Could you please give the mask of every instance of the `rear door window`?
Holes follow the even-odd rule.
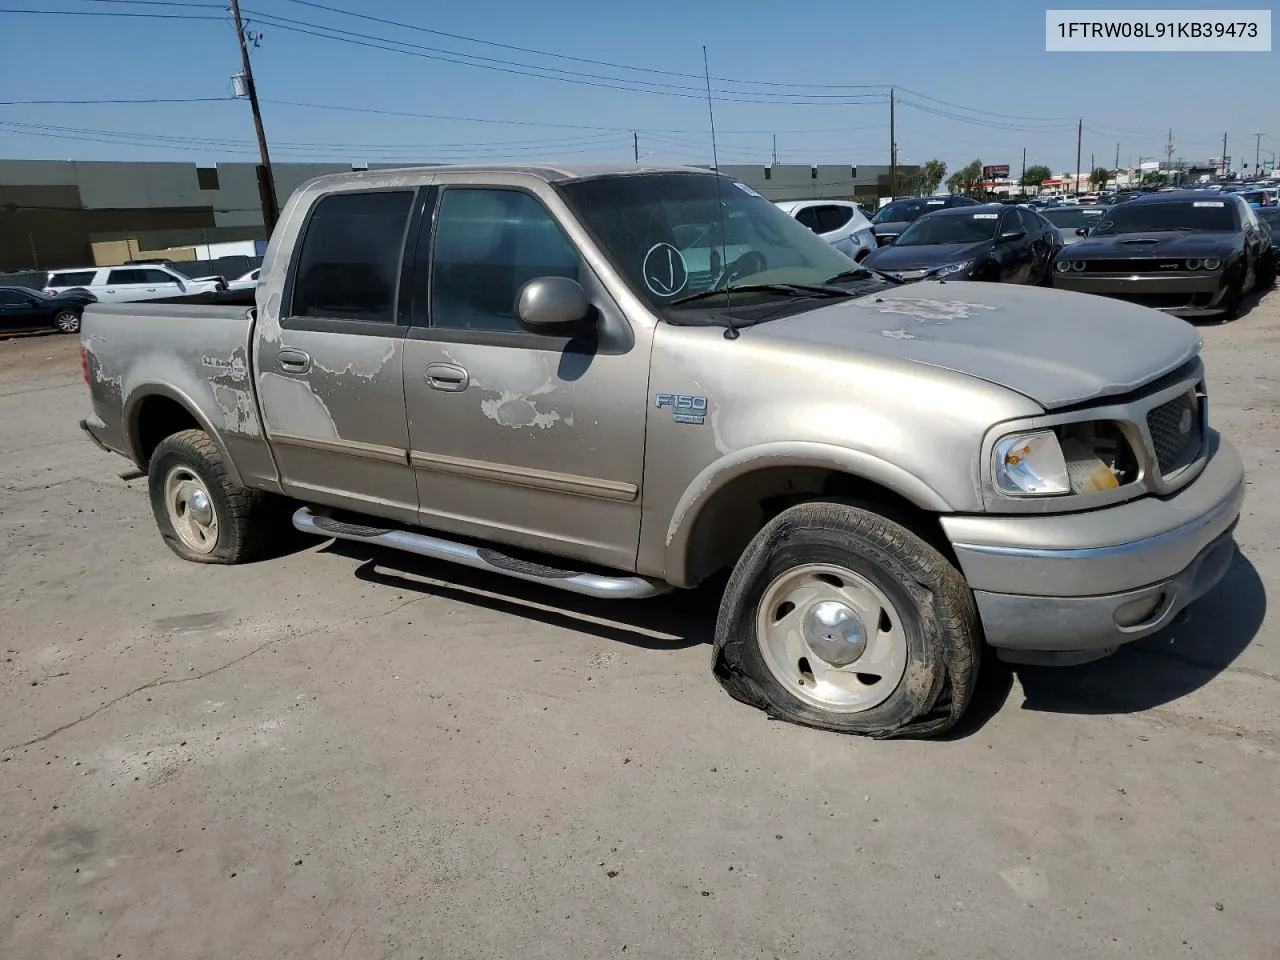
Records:
[[[97,271],[75,271],[54,273],[47,284],[52,287],[65,287],[84,286],[92,284]]]
[[[830,204],[815,208],[817,212],[819,226],[818,233],[829,233],[840,229],[846,226],[852,218],[853,211],[851,208]]]
[[[153,269],[148,269],[144,271],[145,277],[145,282],[152,285],[161,284],[177,284],[177,278],[161,270]]]
[[[110,270],[106,282],[110,286],[143,284],[147,282],[146,278],[147,270],[133,268]]]
[[[291,314],[298,317],[344,319],[392,324],[396,322],[396,295],[404,238],[414,195],[414,191],[383,191],[330,194],[317,203],[307,224],[294,271]]]

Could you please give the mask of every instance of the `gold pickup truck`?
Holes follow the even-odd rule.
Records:
[[[1210,428],[1199,337],[1190,325],[1150,309],[1082,294],[977,282],[898,283],[860,267],[745,185],[704,169],[446,166],[353,173],[313,180],[294,193],[269,244],[254,305],[90,305],[81,333],[93,411],[81,424],[93,440],[146,470],[156,521],[167,544],[186,560],[234,564],[270,543],[280,516],[307,533],[374,543],[596,597],[644,598],[729,573],[713,640],[715,674],[733,696],[796,723],[879,736],[939,734],[966,710],[984,646],[1013,661],[1068,664],[1095,658],[1159,629],[1220,579],[1230,561],[1243,492],[1243,467],[1231,446]]]

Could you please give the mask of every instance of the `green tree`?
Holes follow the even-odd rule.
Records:
[[[1100,189],[1105,186],[1112,176],[1111,171],[1105,168],[1098,167],[1091,170],[1089,181],[1092,188],[1096,190]]]
[[[947,178],[947,185],[952,193],[970,193],[981,183],[982,175],[982,164],[980,159],[976,159]]]
[[[1148,171],[1142,175],[1141,182],[1142,186],[1156,186],[1161,185],[1165,182],[1166,176],[1163,172],[1157,171]]]
[[[942,160],[932,159],[925,162],[920,169],[919,175],[920,193],[931,196],[942,182],[946,173],[946,165]]]
[[[1022,186],[1032,186],[1039,187],[1043,180],[1050,179],[1053,174],[1048,166],[1038,164],[1027,167],[1021,178],[1020,182]]]

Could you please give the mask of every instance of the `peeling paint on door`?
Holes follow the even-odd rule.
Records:
[[[268,429],[309,437],[338,439],[339,435],[330,412],[322,399],[314,393],[307,382],[269,372],[264,372],[260,374],[259,387],[264,415],[268,417]]]

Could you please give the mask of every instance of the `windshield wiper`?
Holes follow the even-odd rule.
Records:
[[[901,284],[907,282],[902,279],[874,269],[862,266],[842,272],[824,281],[827,285],[867,277],[877,277],[892,283]]]
[[[670,307],[739,292],[759,292],[778,293],[791,296],[808,298],[817,297],[837,298],[852,297],[857,295],[849,291],[835,286],[783,283],[761,283],[757,284],[743,284],[722,288],[716,288],[687,295],[670,302]]]

